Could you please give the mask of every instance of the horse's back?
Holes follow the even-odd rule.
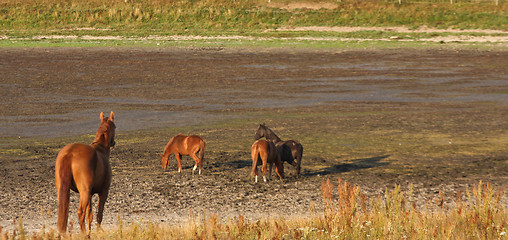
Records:
[[[269,149],[269,145],[268,141],[261,139],[256,141],[255,141],[252,146],[252,150],[256,149],[257,150],[259,151],[264,149],[267,150]]]
[[[184,140],[183,141],[183,146],[188,154],[192,153],[190,152],[195,152],[201,150],[201,148],[204,148],[204,141],[200,136],[196,135],[189,135],[191,136],[186,136]]]
[[[95,152],[91,146],[79,143],[73,143],[67,145],[60,150],[57,156],[56,165],[65,164],[71,164],[73,165],[82,162],[88,163],[95,158]]]
[[[280,149],[282,148],[289,149],[292,155],[301,155],[303,151],[303,147],[298,141],[292,140],[288,140],[286,141],[282,141],[277,143],[276,147]]]
[[[269,156],[277,153],[276,150],[277,150],[274,143],[271,141],[261,139],[254,142],[251,149],[253,153],[254,152],[263,152]]]
[[[57,157],[55,165],[55,174],[58,175],[68,174],[70,173],[75,181],[78,179],[85,179],[90,185],[93,181],[94,174],[97,164],[97,156],[94,150],[91,146],[79,143],[74,143],[67,145],[61,149]]]
[[[186,140],[189,145],[199,145],[203,142],[205,141],[199,136],[197,135],[189,135],[191,136],[187,136],[185,140]]]

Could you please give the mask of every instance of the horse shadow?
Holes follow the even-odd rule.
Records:
[[[214,161],[211,163],[205,165],[208,165],[203,168],[210,170],[209,171],[221,172],[222,171],[234,171],[239,169],[243,169],[247,167],[250,168],[252,167],[252,160],[231,160],[227,161]]]
[[[310,172],[305,172],[301,175],[308,176],[315,176],[320,175],[320,176],[332,174],[337,173],[341,173],[348,172],[356,170],[365,169],[383,166],[390,164],[386,162],[379,162],[386,158],[390,157],[390,155],[384,155],[380,156],[368,158],[363,158],[352,160],[352,163],[347,163],[339,164],[324,168],[316,171]]]

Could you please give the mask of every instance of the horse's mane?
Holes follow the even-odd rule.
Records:
[[[260,126],[264,129],[265,129],[266,134],[267,132],[267,136],[264,137],[267,139],[274,140],[278,142],[278,141],[282,141],[281,140],[271,129],[267,127],[263,124],[261,125]]]

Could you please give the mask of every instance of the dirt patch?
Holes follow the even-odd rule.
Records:
[[[302,9],[310,9],[314,10],[325,9],[334,9],[338,7],[338,5],[334,3],[323,3],[303,2],[292,2],[288,3],[272,2],[268,1],[270,2],[266,5],[269,7],[273,8],[277,8],[289,10]]]
[[[438,50],[331,51],[279,49],[245,50],[218,49],[69,48],[1,49],[0,54],[1,143],[0,194],[0,226],[8,230],[16,227],[12,220],[21,215],[28,231],[56,225],[56,191],[54,185],[54,160],[59,149],[73,141],[90,142],[98,124],[98,112],[115,111],[118,137],[117,146],[112,153],[113,177],[112,189],[105,211],[104,227],[115,227],[118,216],[125,222],[146,220],[174,224],[184,223],[187,218],[212,212],[224,217],[243,215],[250,219],[272,216],[292,217],[309,214],[311,207],[319,213],[322,206],[320,185],[323,180],[342,178],[359,186],[371,198],[400,183],[406,190],[410,183],[414,184],[414,201],[420,206],[436,198],[441,190],[447,195],[446,203],[450,205],[458,190],[464,191],[479,180],[492,182],[496,186],[503,186],[508,178],[508,153],[505,147],[508,101],[507,52]],[[249,151],[257,125],[264,122],[284,139],[294,138],[302,142],[304,149],[302,177],[297,178],[290,167],[286,165],[287,179],[255,184],[249,177],[251,163]],[[188,157],[183,160],[184,172],[178,175],[173,157],[168,172],[162,172],[159,154],[169,139],[179,132],[202,135],[207,143],[203,176],[191,175],[192,162]],[[77,194],[71,194],[71,220],[77,229]]]
[[[401,26],[385,27],[350,27],[346,26],[342,27],[338,26],[334,27],[322,26],[310,26],[306,27],[283,27],[276,29],[279,31],[306,31],[329,32],[349,32],[372,31],[383,31],[403,33],[473,33],[496,34],[504,34],[508,33],[508,30],[479,29],[455,29],[451,28],[445,29],[439,29],[426,27],[424,26],[416,28],[409,28]]]

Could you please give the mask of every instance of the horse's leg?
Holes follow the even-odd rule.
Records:
[[[271,177],[273,165],[274,165],[273,162],[269,162],[268,165],[268,176],[269,180]]]
[[[203,140],[200,144],[199,155],[199,157],[198,155],[200,161],[199,162],[199,174],[201,174],[201,172],[203,165],[204,159],[205,143]]]
[[[199,176],[201,174],[203,166],[203,161],[201,158],[200,161],[198,165],[198,170],[199,168],[198,172]]]
[[[80,202],[78,210],[78,218],[80,226],[82,232],[85,232],[86,230],[85,222],[86,212],[88,210],[90,203],[90,198],[91,192],[89,188],[83,188],[79,189],[78,187],[78,189],[80,193]]]
[[[178,172],[181,173],[182,173],[181,159],[182,155],[179,153],[175,153],[175,158],[177,159],[178,165]]]
[[[72,169],[73,175],[75,181],[76,187],[80,195],[80,202],[78,210],[78,216],[80,224],[81,229],[82,233],[86,231],[85,221],[86,211],[88,210],[91,198],[93,181],[94,181],[94,173],[92,169],[91,170],[87,164],[82,164],[86,166],[76,164],[76,167]]]
[[[260,152],[260,156],[262,161],[262,168],[263,178],[264,182],[267,182],[267,179],[265,175],[266,175],[267,169],[268,154],[265,152]]]
[[[92,207],[92,199],[93,195],[90,195],[89,201],[86,214],[87,214],[88,229],[89,235],[91,231],[91,226],[93,218]]]
[[[275,171],[279,177],[280,181],[283,177],[284,179],[284,170],[283,163],[280,157],[280,155],[277,155],[275,162]]]
[[[295,157],[296,161],[294,162],[296,162],[295,166],[296,168],[297,176],[300,176],[301,168],[301,163],[303,155],[303,148],[300,144],[298,147],[297,145],[297,150],[296,150],[294,155],[297,157]]]
[[[256,156],[256,159],[253,159],[253,167],[252,171],[251,176],[255,176],[255,181],[257,184],[258,180],[258,169],[257,164],[258,160]]]
[[[258,182],[257,169],[258,153],[258,152],[253,149],[253,151],[251,153],[252,160],[253,162],[252,166],[251,177],[254,177],[255,175],[255,180],[256,184]]]
[[[200,165],[200,159],[196,156],[196,152],[192,153],[189,155],[194,159],[195,163],[195,164],[192,171],[194,175],[195,170],[199,167],[197,166]],[[201,167],[199,170],[199,174],[201,174]]]
[[[104,206],[108,196],[109,189],[105,190],[103,190],[99,195],[99,199],[97,217],[97,222],[99,226],[101,225],[103,217]]]

